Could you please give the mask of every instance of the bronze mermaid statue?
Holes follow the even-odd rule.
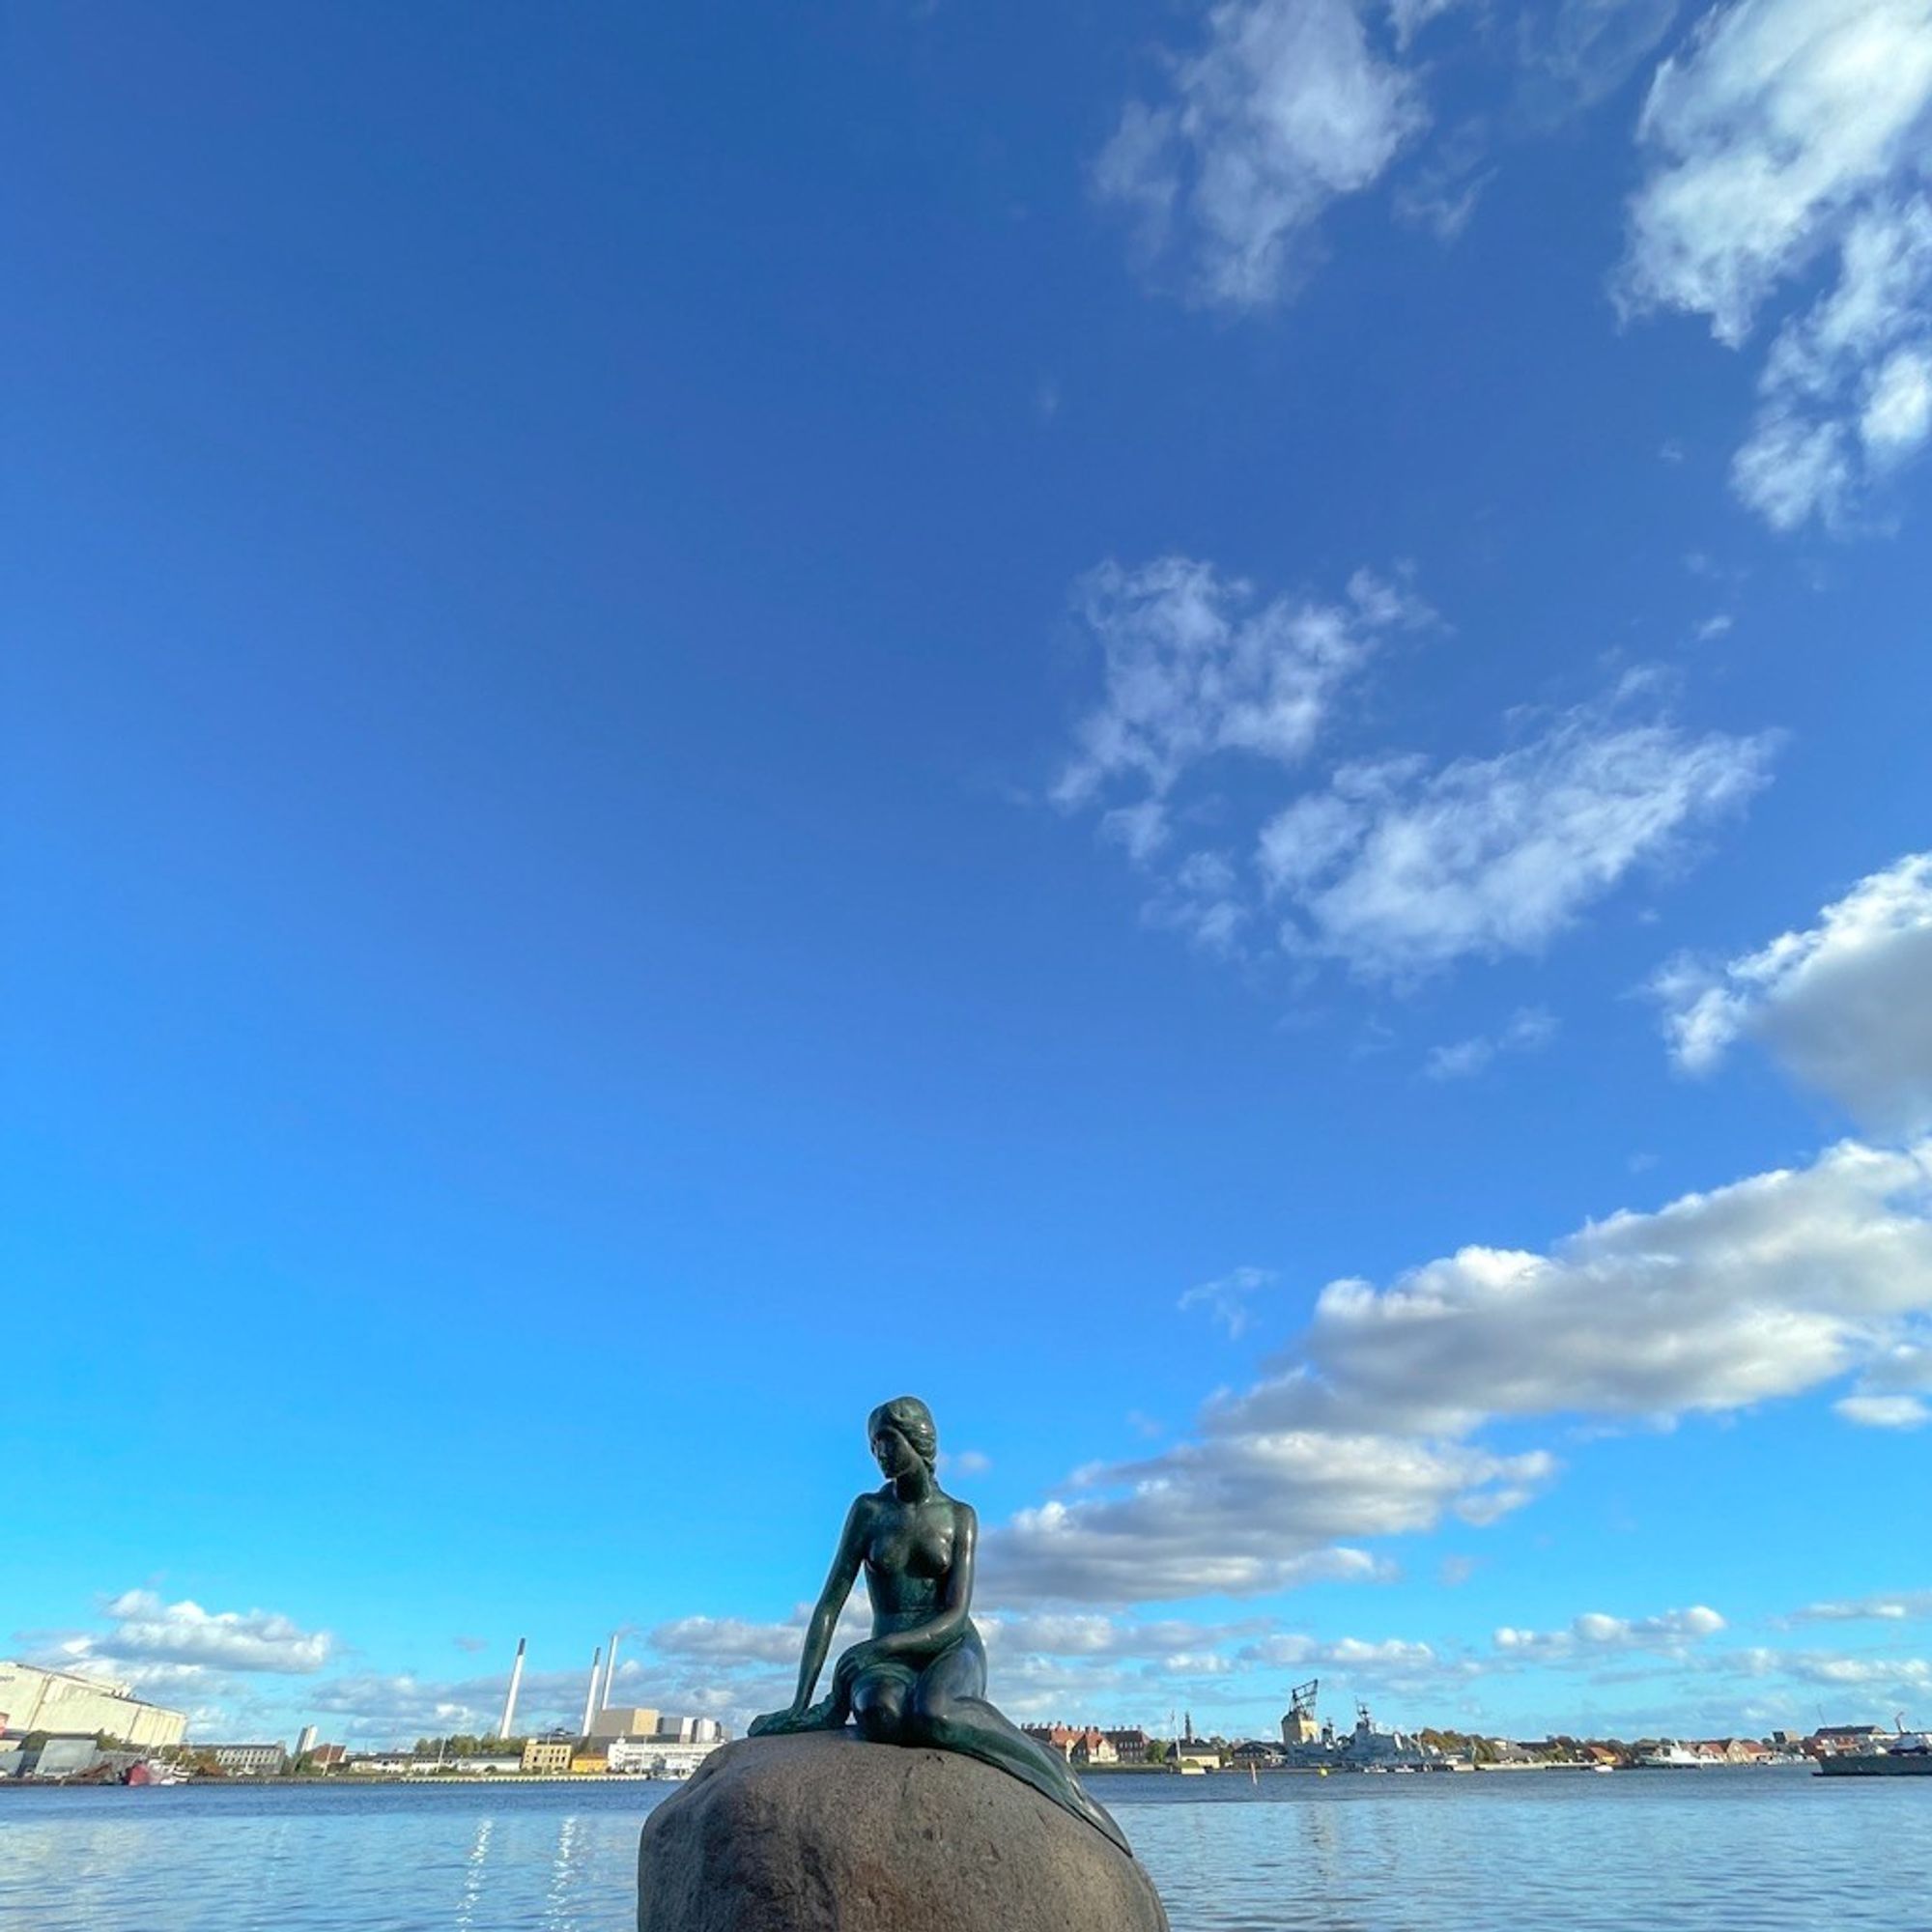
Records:
[[[925,1403],[903,1396],[873,1409],[867,1424],[871,1449],[886,1479],[883,1487],[856,1497],[808,1628],[794,1700],[788,1709],[756,1718],[748,1728],[752,1737],[842,1728],[849,1719],[867,1742],[936,1747],[981,1760],[1026,1782],[1132,1854],[1117,1823],[1082,1787],[1066,1762],[1012,1725],[986,1698],[986,1653],[970,1616],[978,1521],[973,1507],[945,1493],[936,1478],[937,1432]],[[838,1657],[829,1695],[811,1702],[836,1624],[863,1566],[872,1611],[872,1634]]]

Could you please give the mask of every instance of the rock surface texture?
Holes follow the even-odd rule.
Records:
[[[848,1732],[741,1740],[711,1754],[691,1780],[654,1810],[642,1828],[639,1870],[639,1932],[1168,1932],[1165,1913],[1147,1874],[1097,1831],[1009,1775],[957,1753],[863,1743]]]

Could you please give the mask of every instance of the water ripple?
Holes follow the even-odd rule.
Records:
[[[1101,1787],[1164,1896],[1177,1932],[1492,1932],[1499,1924],[1577,1932],[1625,1932],[1633,1924],[1668,1924],[1676,1932],[1916,1931],[1932,1920],[1932,1782],[1819,1781],[1800,1773],[1747,1770],[1662,1776],[1214,1780],[1115,1776]],[[34,1932],[623,1932],[635,1922],[636,1836],[644,1816],[673,1787],[628,1783],[618,1786],[190,1788],[13,1791],[0,1794],[0,1926]]]

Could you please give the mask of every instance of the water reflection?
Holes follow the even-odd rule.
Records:
[[[1922,1786],[1835,1781],[1745,1770],[1677,1778],[1498,1777],[1228,1781],[1118,1777],[1105,1793],[1167,1901],[1175,1932],[1492,1932],[1498,1923],[1583,1932],[1623,1932],[1633,1923],[1668,1923],[1674,1932],[1902,1931],[1932,1922],[1932,1837]],[[620,1932],[634,1920],[636,1838],[644,1814],[675,1787],[626,1785],[271,1790],[0,1791],[0,1926],[33,1932],[331,1932],[361,1925],[392,1932]]]
[[[457,1932],[469,1932],[473,1924],[476,1906],[482,1892],[485,1866],[495,1824],[494,1818],[485,1817],[479,1823],[466,1862],[454,1923]]]
[[[543,1924],[556,1932],[567,1932],[576,1922],[568,1914],[569,1895],[572,1888],[572,1867],[575,1851],[584,1834],[580,1832],[580,1820],[573,1814],[560,1822]]]

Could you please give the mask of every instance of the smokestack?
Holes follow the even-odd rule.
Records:
[[[613,1683],[617,1650],[620,1633],[613,1630],[609,1641],[600,1709],[608,1709]]]
[[[526,1639],[520,1637],[516,1653],[503,1713],[497,1735],[505,1740],[511,1736],[515,1711],[524,1667]]]
[[[599,1667],[603,1653],[600,1647],[594,1651],[583,1714],[582,1734],[586,1738],[590,1735],[597,1707],[599,1685]]]

